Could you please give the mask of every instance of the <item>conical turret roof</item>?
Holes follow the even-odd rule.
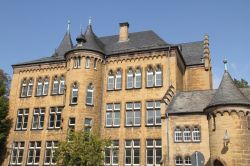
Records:
[[[218,89],[217,89],[215,94],[210,102],[207,106],[206,108],[223,105],[249,105],[250,107],[250,102],[242,93],[236,86],[233,81],[232,77],[230,75],[226,69],[223,76],[223,77]]]
[[[81,49],[83,49],[95,51],[102,53],[104,53],[104,48],[103,50],[104,46],[102,42],[101,42],[95,34],[92,29],[92,26],[90,25],[88,25],[86,31],[85,30],[84,36],[86,40],[86,41],[81,47]]]
[[[56,49],[54,54],[52,55],[55,56],[64,56],[65,53],[73,48],[73,46],[70,33],[68,30],[65,34],[63,39],[57,49]]]

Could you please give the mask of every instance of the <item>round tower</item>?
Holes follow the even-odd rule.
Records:
[[[99,133],[100,127],[101,111],[102,95],[103,67],[103,58],[104,56],[103,45],[96,35],[94,33],[91,25],[88,25],[85,34],[80,33],[80,34],[76,39],[77,43],[76,47],[67,52],[65,56],[67,62],[66,83],[66,100],[65,105],[69,111],[67,118],[74,117],[77,122],[75,126],[76,130],[81,130],[83,127],[86,131],[91,130],[95,133]]]
[[[250,101],[243,93],[240,89],[236,87],[227,69],[225,60],[225,71],[221,82],[219,87],[216,91],[212,99],[204,111],[208,114],[209,133],[210,149],[211,156],[210,160],[212,166],[229,166],[250,165],[250,159],[249,161],[250,153]]]

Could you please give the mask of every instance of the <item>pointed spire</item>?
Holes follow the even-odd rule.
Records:
[[[70,20],[68,20],[67,32],[70,33]]]
[[[222,80],[212,99],[206,108],[206,109],[211,107],[227,105],[246,105],[250,106],[250,102],[246,96],[241,92],[239,88],[237,88],[231,76],[228,71],[225,70]]]
[[[226,56],[223,61],[224,65],[224,71],[227,72],[228,70],[227,64],[228,62],[226,58]]]
[[[92,22],[91,17],[90,15],[88,25],[91,25]]]

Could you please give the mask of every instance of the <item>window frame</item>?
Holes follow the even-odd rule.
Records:
[[[192,140],[192,135],[190,127],[185,127],[183,130],[183,142],[191,142]]]
[[[177,142],[183,142],[183,136],[182,129],[180,127],[176,127],[174,131],[174,141]]]
[[[15,141],[12,143],[12,147],[10,157],[9,164],[10,166],[14,165],[12,166],[20,165],[22,164],[24,155],[25,143],[24,141]],[[15,150],[16,154],[15,156],[13,156]],[[14,162],[13,163],[13,159],[14,157]],[[21,161],[21,162],[18,161],[22,160]]]
[[[138,68],[135,70],[134,83],[134,88],[137,89],[138,89],[142,87],[142,73],[140,68]],[[138,79],[137,81],[138,78],[139,76],[139,86],[137,86],[138,84]]]
[[[147,166],[159,166],[162,164],[158,163],[157,165],[157,150],[161,150],[160,162],[161,162],[162,156],[162,140],[160,139],[147,139],[146,142],[146,162]],[[153,157],[153,163],[151,164],[152,163],[148,163],[148,152],[149,148],[151,150],[153,150],[153,154],[152,159]],[[153,144],[151,145],[152,146],[148,145],[148,141],[152,141]],[[160,145],[157,145],[157,141],[160,141]]]
[[[154,82],[155,87],[161,87],[163,83],[163,76],[161,67],[158,65],[156,70],[155,73],[155,78],[154,76],[155,80],[155,84]],[[161,76],[160,77],[160,83],[158,86],[157,81],[157,75]]]
[[[53,159],[55,151],[58,147],[58,141],[46,141],[44,152],[44,159],[43,164],[46,165],[57,165],[55,164],[57,163],[53,162]],[[50,157],[49,155],[50,162],[48,162],[50,163],[46,162],[46,157],[48,157],[46,154],[47,151],[50,151]],[[51,146],[48,146],[49,143],[51,143]]]
[[[33,92],[34,80],[31,78],[30,78],[28,83],[27,92],[27,97],[31,97]]]
[[[87,88],[86,101],[86,105],[89,106],[94,106],[94,87],[92,83],[90,83]],[[88,99],[92,100],[90,101],[92,102],[88,102]]]
[[[104,165],[107,166],[112,166],[110,165],[114,166],[118,166],[119,164],[119,140],[112,140],[112,141],[111,145],[105,148],[104,153]],[[109,161],[111,162],[107,163],[106,162],[106,151],[110,152],[109,153]],[[117,157],[117,163],[114,163],[114,157]],[[118,150],[117,156],[114,156],[114,153],[117,152]],[[116,145],[115,143],[116,141]]]
[[[201,132],[199,127],[194,127],[192,131],[192,141],[195,142],[201,142]]]
[[[91,61],[90,57],[87,56],[86,59],[85,68],[88,69],[90,68],[90,61]]]
[[[175,166],[183,166],[184,162],[183,163],[183,158],[180,156],[176,156],[175,159]],[[178,160],[177,161],[177,159],[178,159]]]
[[[59,90],[59,83],[58,76],[54,76],[54,78],[52,84],[51,95],[57,95]]]
[[[127,71],[126,76],[126,89],[133,89],[134,87],[133,82],[134,84],[134,74],[132,69],[130,67]]]
[[[124,147],[125,153],[124,152],[125,156],[124,154],[125,159],[124,162],[125,166],[131,166],[131,165],[135,166],[139,166],[141,162],[141,152],[140,148],[141,148],[140,140],[139,139],[135,139],[131,140],[131,139],[129,140],[125,140],[125,149]],[[130,163],[126,163],[127,154],[126,156],[126,150],[130,150],[131,163],[130,161]],[[139,158],[139,162],[137,165],[137,163],[135,164],[135,150],[138,150],[139,152],[139,156],[136,156],[137,157]],[[139,145],[135,145],[135,141],[138,141]],[[130,142],[130,145],[127,145],[127,142]]]
[[[48,95],[49,87],[49,79],[50,78],[46,77],[44,79],[43,86],[42,90],[43,88],[42,92],[43,97],[44,96]]]
[[[109,91],[114,90],[115,86],[115,82],[114,84],[115,80],[114,75],[112,71],[110,71],[108,75],[107,89]]]
[[[29,146],[27,154],[26,165],[39,165],[39,162],[41,157],[41,143],[43,142],[39,141],[30,141],[29,144]],[[33,152],[32,155],[33,153],[32,157],[30,156],[30,152],[33,151]],[[33,162],[29,162],[30,157],[31,157],[32,161]],[[38,157],[39,158],[37,163],[36,161],[36,158]],[[36,152],[39,152],[39,156],[37,156]],[[33,144],[34,142],[34,146],[30,146]],[[40,146],[37,145],[39,145],[40,143]]]
[[[76,82],[72,85],[71,89],[71,93],[70,104],[73,105],[77,105],[78,103],[78,98],[79,88],[77,83]],[[74,100],[75,98],[75,102]]]
[[[105,127],[120,127],[121,119],[121,104],[119,103],[107,103],[106,106],[105,121]],[[119,124],[116,124],[115,121],[117,119],[119,119]],[[119,118],[118,118],[115,116],[117,112],[118,114],[119,112]],[[107,123],[109,119],[110,121],[111,119],[111,124],[109,124]],[[119,108],[116,108],[116,104],[118,106],[119,104]],[[111,115],[111,118],[107,116],[107,115]],[[107,106],[111,106],[110,108]]]
[[[84,119],[84,131],[87,132],[91,132],[93,127],[93,118],[87,117],[85,118]],[[86,123],[88,121],[91,123]]]
[[[63,95],[64,94],[65,86],[65,80],[64,76],[61,76],[60,79],[59,83],[58,92],[59,95]]]
[[[151,88],[154,87],[155,83],[154,85],[155,81],[155,77],[153,68],[150,66],[147,68],[146,77],[146,86],[147,88]],[[149,81],[149,76],[153,76],[152,77]],[[151,82],[152,84],[152,85],[148,83]]]
[[[41,129],[40,130],[44,128],[45,116],[45,108],[43,107],[39,107],[41,108],[34,108],[33,113],[33,115],[31,127],[32,130],[37,130]],[[34,126],[35,115],[38,116],[37,125],[36,127],[32,127]],[[41,119],[43,116],[43,121],[41,121]],[[38,110],[38,112],[35,111]]]
[[[18,109],[17,112],[17,116],[15,128],[16,131],[23,131],[27,130],[29,118],[28,119],[29,115],[29,109],[25,108],[21,108],[23,109]],[[19,122],[19,117],[21,117],[21,122]],[[21,124],[21,126],[19,129],[18,124]],[[23,126],[26,125],[26,127]],[[22,110],[22,114],[21,112]]]
[[[49,130],[54,129],[56,130],[61,129],[62,123],[62,115],[63,107],[50,107],[49,117],[48,124],[48,128]],[[51,122],[51,116],[53,116],[53,126],[50,126]],[[60,122],[60,126],[57,126],[57,122]],[[59,116],[60,118],[57,117]]]
[[[142,106],[141,102],[126,102],[125,107],[125,127],[137,127],[141,126],[141,114]],[[139,123],[136,123],[136,119],[138,119],[138,116],[137,118],[136,114],[139,115]],[[127,116],[130,115],[127,113],[131,113],[132,117]],[[128,121],[128,119],[132,119],[132,121]],[[129,104],[130,106],[130,103],[132,107],[128,107]],[[136,105],[137,103],[139,107],[136,107]],[[140,112],[139,113],[139,114],[136,113]]]
[[[117,90],[121,90],[122,88],[122,73],[120,69],[118,70],[117,70],[114,81],[114,89]],[[120,80],[119,84],[118,85],[118,80]]]
[[[157,118],[160,118],[160,122],[161,120],[161,102],[158,100],[154,101],[147,101],[146,104],[146,126],[150,127],[153,126],[160,126],[162,125],[161,121],[160,123],[157,122]],[[150,116],[149,115],[149,110],[152,114],[153,118],[152,120],[154,121],[151,123],[149,123],[149,117],[152,117]],[[158,113],[160,114],[158,117]],[[148,105],[151,104],[151,106]]]

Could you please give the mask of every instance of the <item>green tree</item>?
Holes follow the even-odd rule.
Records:
[[[1,161],[3,161],[4,154],[6,154],[6,141],[10,127],[10,121],[7,117],[8,113],[8,108],[9,104],[8,97],[8,92],[9,78],[7,74],[1,69],[0,70],[0,164],[1,166]]]
[[[235,78],[234,77],[234,82],[237,87],[240,88],[247,88],[248,86],[248,82],[245,80],[244,79],[238,80]]]
[[[97,136],[92,134],[88,132],[84,132],[80,131],[81,132],[70,132],[70,133],[67,140],[60,142],[58,147],[55,152],[54,158],[57,163],[57,165],[72,166],[97,166],[102,164],[104,159],[104,154],[103,152],[105,147],[110,145],[111,141],[107,139],[102,139]]]

